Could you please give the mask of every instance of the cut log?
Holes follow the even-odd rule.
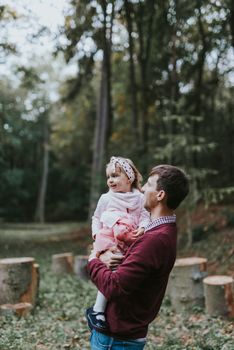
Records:
[[[212,316],[234,317],[234,293],[233,278],[229,276],[221,275],[214,276],[210,276],[206,277],[203,281],[204,285],[205,303],[205,307],[206,313]]]
[[[39,293],[40,277],[40,268],[39,264],[35,263],[33,265],[33,274],[32,285],[34,293],[33,291],[32,294],[32,305],[34,306],[38,304]]]
[[[30,257],[21,257],[19,258],[9,258],[0,260],[0,304],[16,304],[25,302],[34,305],[38,291],[38,279],[36,271],[35,262],[34,258]]]
[[[77,277],[82,280],[86,281],[89,280],[89,275],[87,270],[88,256],[86,255],[77,255],[79,256],[75,256],[74,265],[74,270],[76,277]]]
[[[25,317],[27,315],[31,312],[33,308],[32,304],[28,303],[18,303],[16,304],[6,304],[0,305],[0,315],[11,315],[15,314],[21,317]]]
[[[21,302],[28,302],[29,300],[33,307],[35,306],[38,300],[39,288],[39,282],[40,278],[39,271],[39,264],[33,263],[32,268],[32,274],[31,283],[29,288],[21,297]]]
[[[52,257],[52,271],[56,274],[62,274],[73,273],[74,271],[74,257],[72,253],[68,252],[66,253],[58,254],[54,254]]]
[[[178,313],[182,313],[191,310],[192,307],[197,306],[204,306],[204,290],[202,282],[203,278],[207,276],[206,267],[207,259],[198,257],[191,257],[187,258],[177,259],[170,275],[167,291],[167,294],[170,298],[173,309]]]

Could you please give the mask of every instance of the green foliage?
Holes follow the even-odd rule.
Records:
[[[6,24],[12,21],[15,21],[18,17],[18,13],[12,8],[6,4],[0,6],[0,29],[2,34],[4,33],[4,31]],[[8,41],[6,37],[2,35],[2,36],[0,44],[0,55],[1,63],[6,60],[7,55],[14,53],[17,54],[16,45]]]
[[[229,227],[234,227],[234,213],[233,211],[229,209],[226,209],[222,211],[222,213],[224,216],[226,221],[226,225]]]
[[[83,220],[87,218],[87,214],[89,203],[89,191],[91,172],[92,148],[93,131],[94,127],[95,105],[92,99],[93,87],[88,84],[78,97],[71,102],[67,102],[63,104],[63,113],[60,104],[54,106],[51,118],[51,142],[50,146],[51,154],[51,163],[48,187],[47,200],[47,219],[55,221],[59,218],[62,220]],[[67,86],[63,86],[64,90],[67,91]],[[58,189],[64,189],[59,192]]]
[[[233,196],[234,191],[234,187],[228,187],[224,188],[208,188],[204,190],[205,201],[208,203],[218,203],[226,199],[231,198],[231,196]]]
[[[217,232],[217,230],[215,226],[215,224],[204,225],[200,224],[200,225],[195,226],[192,231],[193,242],[201,241],[202,240],[206,239],[208,235],[212,234]]]
[[[1,215],[7,220],[15,221],[20,220],[24,221],[28,218],[32,218],[35,209],[34,204],[36,200],[37,190],[40,174],[38,170],[40,169],[40,146],[42,135],[42,131],[40,115],[34,116],[31,115],[32,111],[27,110],[24,100],[27,96],[27,91],[21,88],[15,89],[9,84],[1,84],[0,108],[1,112],[1,152],[0,150],[1,158],[0,189],[1,193],[0,204]]]
[[[231,3],[226,1],[201,1],[193,2],[179,1],[109,1],[105,14],[103,1],[71,1],[58,35],[56,58],[61,65],[61,52],[66,62],[77,66],[77,71],[64,81],[59,71],[58,76],[52,75],[52,62],[44,63],[35,58],[35,62],[13,67],[14,81],[1,76],[0,117],[0,215],[2,220],[25,221],[33,219],[40,185],[43,153],[43,117],[48,118],[50,126],[49,173],[46,200],[46,219],[51,221],[85,219],[88,213],[91,182],[92,162],[94,147],[94,134],[100,90],[100,68],[103,62],[104,36],[103,28],[106,22],[110,54],[111,116],[113,113],[112,128],[106,148],[107,155],[121,155],[131,158],[145,176],[155,163],[167,162],[185,168],[191,177],[191,194],[185,205],[191,212],[202,199],[208,204],[221,201],[233,201],[234,153],[233,92],[230,57],[233,45],[232,10]],[[0,6],[0,29],[5,31],[7,23],[15,24],[18,14],[13,5],[9,6]],[[0,58],[3,63],[14,53],[15,48],[5,35],[0,47]],[[61,100],[51,104],[49,97],[55,83]],[[129,6],[132,29],[128,27],[127,2]],[[136,111],[138,118],[134,127],[133,116]],[[105,168],[100,182],[105,183]],[[34,36],[35,43],[40,37]]]

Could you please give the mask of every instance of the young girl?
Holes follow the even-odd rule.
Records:
[[[131,160],[120,157],[111,157],[110,161],[107,165],[106,169],[107,183],[109,191],[101,196],[98,203],[92,219],[92,233],[94,240],[93,248],[97,256],[101,253],[109,249],[114,250],[118,253],[124,254],[131,243],[144,233],[144,229],[149,221],[149,213],[144,209],[143,202],[143,195],[140,191],[140,182],[142,178],[139,172]],[[96,301],[93,307],[88,309],[86,313],[90,328],[95,328],[101,330],[105,330],[107,326],[104,313],[107,301],[102,293],[98,291]]]

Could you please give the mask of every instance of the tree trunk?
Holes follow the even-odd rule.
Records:
[[[153,21],[155,13],[155,1],[150,0],[146,7],[141,3],[139,3],[139,7],[137,15],[137,24],[139,39],[139,49],[138,58],[140,66],[141,86],[141,114],[142,136],[142,152],[144,155],[144,157],[147,157],[148,147],[149,120],[148,111],[148,105],[149,101],[148,96],[148,91],[149,87],[148,84],[150,55],[151,51],[152,33],[153,25]],[[144,21],[146,17],[147,19],[146,23],[148,28],[144,28]],[[148,10],[146,15],[145,10]],[[143,36],[146,35],[146,37]],[[147,158],[146,161],[147,164]]]
[[[48,181],[49,163],[49,129],[48,118],[45,114],[44,116],[43,135],[44,136],[43,149],[43,160],[42,171],[41,180],[38,197],[36,210],[35,215],[35,221],[37,222],[44,223],[45,221],[45,205],[47,186]]]
[[[128,0],[124,1],[125,10],[126,14],[127,26],[129,41],[129,82],[131,98],[132,119],[132,123],[133,135],[137,140],[139,136],[138,127],[138,111],[137,92],[137,88],[135,71],[134,58],[134,45],[132,35],[133,30],[132,27],[132,11],[130,7],[131,6]]]
[[[89,210],[89,217],[91,217],[93,213],[97,203],[100,193],[101,188],[102,178],[104,178],[104,165],[106,153],[106,147],[105,149],[106,144],[107,132],[107,99],[106,92],[107,94],[106,79],[106,74],[104,62],[102,64],[102,70],[99,105],[97,111],[97,116],[96,123],[94,144],[93,151],[93,158],[91,180],[90,207]]]
[[[171,39],[172,43],[171,52],[171,61],[172,69],[168,71],[170,78],[170,112],[171,116],[175,115],[177,114],[177,110],[178,92],[179,91],[178,84],[177,63],[177,52],[176,48],[177,32],[177,17],[176,19],[176,23],[174,28],[173,29],[172,37]],[[176,123],[174,119],[172,117],[172,119],[168,121],[169,137],[170,144],[171,143],[173,143],[173,139],[175,134],[176,134]],[[173,150],[168,156],[168,160],[170,164],[174,164],[174,157],[173,152],[174,154]]]
[[[207,50],[207,41],[205,32],[202,20],[201,6],[201,1],[197,0],[198,6],[198,14],[199,12],[198,18],[198,22],[199,32],[202,44],[202,48],[198,56],[198,61],[197,65],[198,69],[197,75],[196,88],[196,98],[195,115],[200,115],[201,113],[201,97],[202,95],[203,83],[204,67]]]
[[[168,284],[167,293],[170,298],[173,308],[179,313],[185,312],[190,310],[194,305],[200,306],[204,306],[204,296],[202,279],[207,275],[206,271],[206,267],[207,259],[203,258],[195,257],[188,257],[190,258],[177,259],[174,267],[171,273]]]
[[[194,112],[195,116],[201,116],[202,106],[203,83],[204,68],[207,50],[207,41],[205,32],[202,20],[201,4],[201,0],[197,0],[198,20],[198,24],[200,39],[201,37],[202,48],[198,54],[197,71],[197,76],[195,89],[195,108]],[[193,126],[193,131],[194,143],[197,143],[197,139],[199,135],[199,123],[195,120],[194,119]],[[198,157],[197,153],[194,153],[193,158],[193,166],[196,168],[200,167],[199,166]]]
[[[230,2],[230,11],[229,20],[231,35],[231,40],[232,46],[234,49],[234,1],[232,0]]]
[[[34,263],[34,259],[29,257],[24,257],[20,258],[16,258],[0,259],[0,304],[13,304],[25,302],[34,305],[36,304],[36,299],[38,294],[39,278],[38,269],[38,265]]]
[[[205,301],[205,307],[206,313],[212,316],[219,316],[234,317],[234,297],[233,282],[233,278],[229,276],[217,275],[215,276],[210,276],[206,277],[203,281],[204,285]]]
[[[193,239],[192,224],[191,220],[192,210],[187,206],[186,205],[185,212],[186,226],[187,236],[188,240],[187,238],[187,248],[191,248],[191,247],[193,243]]]
[[[99,102],[97,110],[97,116],[95,130],[95,135],[93,151],[93,158],[91,180],[90,207],[89,205],[89,217],[91,217],[96,206],[98,198],[99,198],[101,189],[101,185],[104,172],[104,163],[106,159],[107,148],[108,144],[108,139],[110,135],[111,131],[112,112],[111,101],[111,66],[110,62],[111,44],[111,38],[112,28],[110,31],[110,36],[109,40],[107,36],[106,11],[106,1],[102,1],[102,6],[104,18],[103,29],[103,57],[101,73],[101,82],[100,89]]]

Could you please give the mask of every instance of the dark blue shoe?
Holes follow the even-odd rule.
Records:
[[[101,312],[95,312],[93,309],[93,307],[86,309],[86,320],[87,318],[88,325],[91,331],[93,330],[93,328],[100,331],[106,331],[108,328],[107,322],[103,320],[98,319],[97,316],[103,316],[101,317],[105,318],[105,313]]]

